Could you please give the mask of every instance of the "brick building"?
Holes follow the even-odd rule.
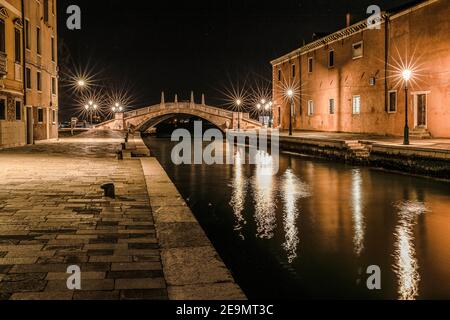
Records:
[[[58,121],[57,70],[57,34],[56,11],[56,0],[0,0],[0,147],[6,147],[22,145],[32,143],[37,140],[53,139],[58,137]]]
[[[368,133],[399,136],[403,134],[405,119],[405,98],[404,81],[401,81],[401,72],[405,66],[413,69],[413,77],[408,86],[409,125],[413,134],[417,136],[450,137],[450,0],[427,0],[396,11],[382,13],[378,28],[372,29],[367,21],[362,21],[304,46],[272,62],[273,69],[274,125],[283,129],[289,129],[289,112],[291,104],[285,90],[294,89],[295,94],[292,112],[294,130],[304,130],[338,132]]]

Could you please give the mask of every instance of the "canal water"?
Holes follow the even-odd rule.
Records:
[[[267,175],[262,166],[241,164],[238,157],[235,165],[174,165],[171,160],[171,149],[176,144],[167,139],[147,137],[146,142],[178,188],[238,283],[249,298],[292,299],[450,299],[450,183],[424,178],[410,176],[285,154],[281,155],[279,172],[276,176]],[[378,270],[381,277],[381,290],[368,290],[367,279]]]

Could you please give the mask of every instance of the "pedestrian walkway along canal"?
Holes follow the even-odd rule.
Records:
[[[337,298],[414,299],[450,298],[450,183],[426,178],[415,177],[371,169],[283,154],[280,160],[280,171],[275,177],[264,175],[258,166],[244,165],[174,165],[171,160],[171,151],[174,144],[166,139],[147,137],[146,142],[178,188],[224,261],[231,270],[236,280],[249,298]],[[371,265],[381,269],[381,290],[368,290],[366,282],[370,275],[366,272]]]
[[[139,161],[117,161],[116,150],[123,140],[123,134],[99,131],[56,142],[0,151],[0,299],[45,299],[167,299],[168,295],[144,175]],[[67,270],[72,264],[81,268],[81,290],[72,291],[67,288]],[[104,198],[100,185],[112,181],[116,188],[116,199]]]

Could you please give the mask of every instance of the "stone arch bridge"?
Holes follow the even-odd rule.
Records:
[[[204,96],[202,96],[202,104],[195,104],[192,93],[190,102],[179,102],[176,96],[175,101],[171,103],[165,103],[163,94],[160,104],[155,105],[123,113],[117,113],[114,119],[105,122],[95,126],[96,129],[126,130],[130,128],[136,131],[144,132],[177,115],[189,115],[196,116],[202,119],[209,121],[223,131],[231,129],[238,129],[240,122],[240,128],[244,130],[261,128],[261,124],[257,121],[250,118],[249,114],[235,112],[207,105],[206,106]]]

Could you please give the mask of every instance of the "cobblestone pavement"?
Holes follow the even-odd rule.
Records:
[[[145,181],[140,160],[118,161],[115,154],[122,139],[120,134],[100,131],[87,133],[55,142],[20,148],[0,151],[0,299],[26,300],[39,299],[167,299],[166,285],[162,269],[161,258]],[[72,265],[81,267],[82,289],[78,291],[67,290],[67,268]],[[113,181],[116,187],[116,199],[104,198],[100,185]]]

